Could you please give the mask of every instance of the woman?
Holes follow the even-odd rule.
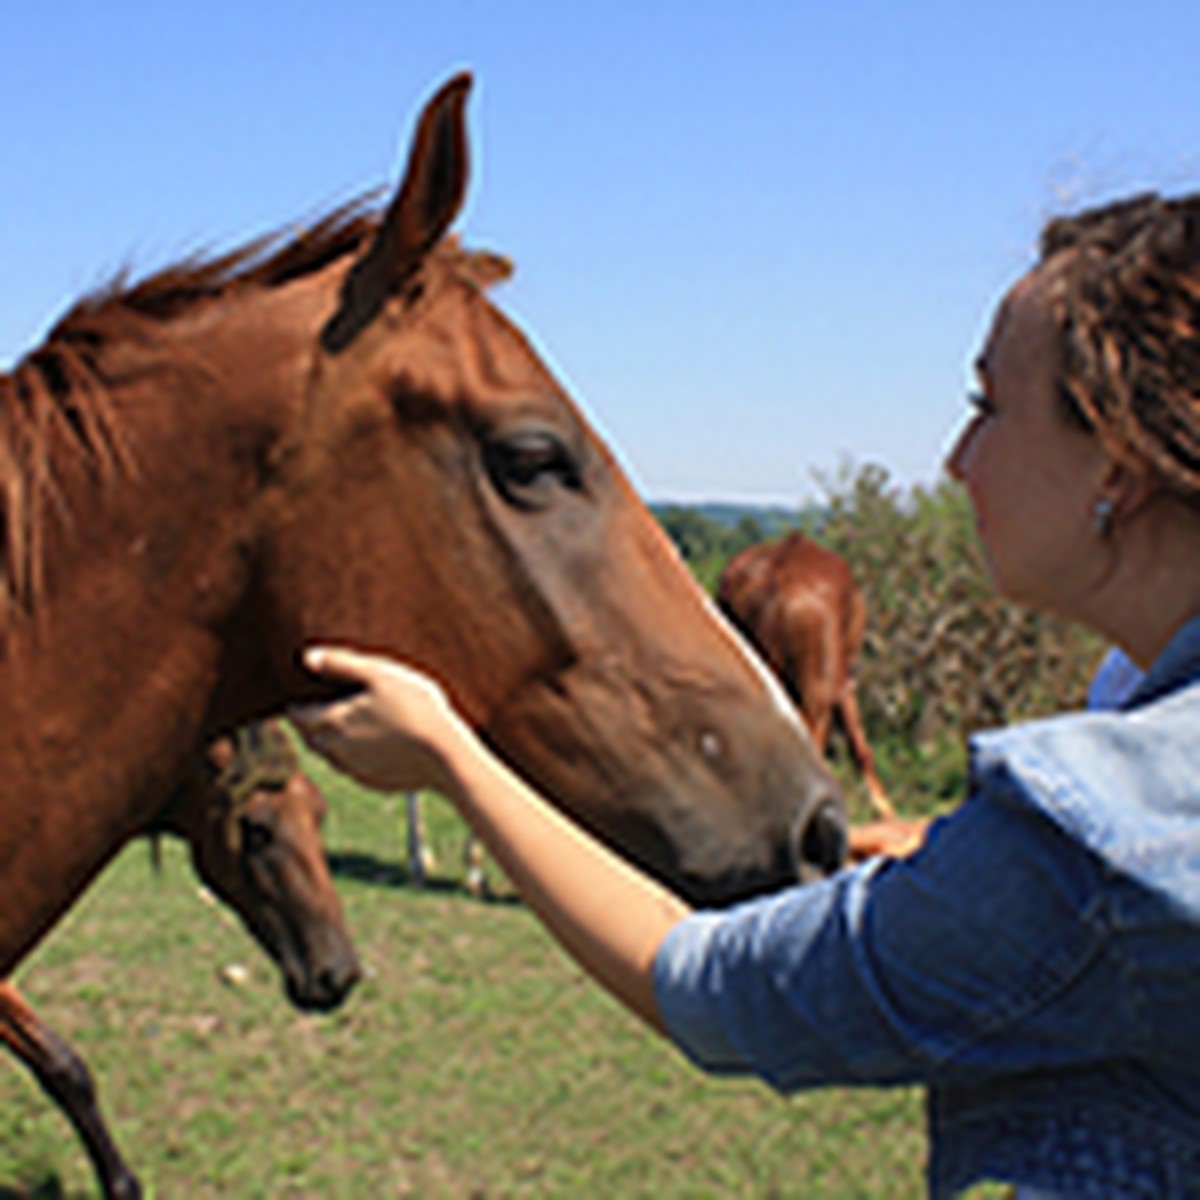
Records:
[[[1038,264],[1004,298],[979,361],[974,413],[948,459],[949,472],[967,488],[994,583],[1009,598],[1089,624],[1148,671],[1126,712],[1070,714],[972,738],[971,794],[955,814],[934,823],[914,853],[873,857],[829,879],[716,913],[696,912],[593,842],[496,761],[453,712],[436,684],[396,663],[332,648],[311,652],[314,672],[362,685],[355,697],[294,714],[309,744],[368,785],[393,790],[431,784],[453,800],[551,931],[602,984],[707,1071],[757,1074],[782,1091],[833,1084],[926,1084],[929,1092],[930,1194],[944,1198],[982,1179],[1011,1181],[1023,1196],[1200,1196],[1200,686],[1200,312],[1200,199],[1140,198],[1049,225]]]

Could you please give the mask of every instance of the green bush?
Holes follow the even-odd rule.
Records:
[[[897,737],[912,745],[930,748],[950,735],[959,739],[974,730],[1083,705],[1088,680],[1102,649],[1097,637],[1076,625],[1019,607],[996,594],[982,559],[967,498],[957,485],[945,481],[932,490],[895,488],[884,469],[869,465],[843,474],[829,489],[827,516],[817,534],[821,543],[845,557],[867,599],[868,627],[857,675],[860,702],[869,734],[879,738]]]

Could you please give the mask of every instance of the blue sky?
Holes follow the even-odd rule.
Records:
[[[880,463],[901,483],[932,483],[970,381],[970,364],[996,298],[1030,261],[1040,224],[1051,213],[1151,186],[1173,193],[1200,187],[1200,6],[1191,1],[815,2],[436,0],[85,2],[44,1],[6,8],[0,94],[0,145],[7,159],[0,205],[0,366],[21,357],[72,299],[126,265],[143,272],[205,247],[224,248],[395,179],[418,106],[449,73],[467,66],[477,78],[469,113],[476,174],[460,228],[468,242],[511,254],[519,273],[495,295],[541,349],[650,499],[803,501],[847,464]]]

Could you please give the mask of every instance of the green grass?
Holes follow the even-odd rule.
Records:
[[[403,809],[399,798],[370,797],[314,766],[333,803],[327,836],[347,914],[369,976],[338,1013],[312,1018],[287,1007],[274,969],[230,916],[200,898],[183,850],[170,843],[157,876],[145,845],[129,849],[18,972],[17,980],[46,1019],[73,1042],[93,1067],[116,1138],[152,1196],[191,1200],[570,1197],[623,1198],[918,1197],[925,1154],[919,1093],[827,1091],[784,1101],[754,1082],[707,1081],[584,980],[492,873],[499,897],[480,903],[458,886],[461,826],[436,798],[426,805],[443,872],[425,892],[409,887],[400,863]],[[96,1196],[87,1159],[64,1121],[15,1062],[0,1069],[0,1200]],[[221,982],[220,969],[236,961],[251,968],[248,982],[237,988]]]

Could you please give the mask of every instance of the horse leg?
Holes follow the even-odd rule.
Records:
[[[478,900],[489,896],[490,890],[485,870],[485,856],[482,844],[469,830],[465,836],[463,851],[463,858],[465,873],[465,885],[468,892]]]
[[[409,877],[416,886],[424,886],[435,865],[435,857],[426,839],[419,792],[411,791],[406,794],[407,838],[406,842],[407,866]],[[469,831],[464,839],[463,862],[465,873],[465,886],[468,892],[477,898],[487,896],[489,887],[484,866],[485,859],[482,844]]]
[[[856,762],[866,785],[870,807],[876,817],[882,819],[895,819],[896,812],[878,775],[873,754],[864,731],[852,680],[847,679],[836,705],[841,726],[846,736],[852,755]]]
[[[418,887],[424,887],[435,864],[434,856],[425,835],[420,803],[420,794],[416,791],[408,791],[405,796],[407,825],[406,849],[407,855],[407,867],[410,880]]]
[[[806,608],[794,610],[783,679],[818,748],[823,755],[827,750],[832,726],[836,687],[834,681],[836,645],[833,640],[835,633],[825,615]]]
[[[86,1065],[70,1046],[41,1021],[11,982],[0,980],[0,1039],[32,1072],[45,1092],[68,1118],[84,1144],[99,1181],[106,1200],[140,1200],[142,1193],[137,1179],[121,1157],[100,1113],[94,1080]]]
[[[876,817],[886,820],[896,818],[896,813],[878,775],[873,754],[866,737],[857,700],[854,678],[854,665],[861,653],[866,631],[867,615],[865,598],[856,588],[851,597],[844,630],[844,666],[842,684],[838,692],[837,705],[839,719],[867,788],[870,807]]]

